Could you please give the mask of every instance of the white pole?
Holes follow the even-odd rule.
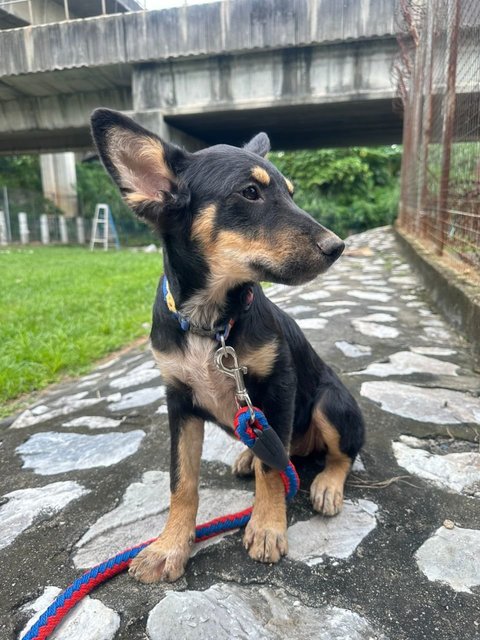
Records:
[[[104,206],[104,216],[105,220],[104,227],[104,250],[106,251],[108,250],[109,232],[109,208],[106,206]]]
[[[49,228],[48,218],[47,214],[42,214],[40,217],[40,222],[41,240],[42,244],[47,245],[50,243]]]
[[[29,236],[28,221],[27,214],[24,212],[18,212],[19,227],[20,237],[21,244],[28,244],[29,240]]]
[[[66,221],[65,217],[62,215],[58,215],[59,221],[60,237],[62,245],[63,244],[68,244],[68,233]]]
[[[7,236],[7,242],[12,242],[11,226],[10,221],[10,212],[9,205],[8,190],[5,185],[3,188],[3,196],[4,210],[6,226]]]
[[[85,237],[84,218],[77,215],[76,220],[77,238],[78,244],[82,244],[81,245],[85,244]]]
[[[0,210],[0,245],[4,246],[8,244],[8,236],[7,231],[6,218],[5,214],[3,210]]]
[[[90,250],[93,250],[96,239],[97,230],[98,228],[99,210],[99,206],[98,203],[95,207],[94,218],[92,224],[91,233],[90,246]]]

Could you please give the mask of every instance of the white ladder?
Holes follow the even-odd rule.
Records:
[[[120,245],[118,236],[111,211],[108,204],[96,204],[95,211],[92,227],[92,231],[90,245],[90,249],[93,250],[96,243],[102,243],[104,250],[108,250],[109,240],[113,241],[116,249],[120,249]]]

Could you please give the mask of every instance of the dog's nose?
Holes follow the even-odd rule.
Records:
[[[332,234],[320,240],[317,244],[322,253],[327,256],[334,262],[342,253],[345,247],[345,243],[336,235]]]

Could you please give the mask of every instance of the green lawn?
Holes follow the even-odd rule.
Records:
[[[148,332],[142,323],[150,323],[152,305],[162,265],[160,254],[127,251],[91,252],[83,248],[39,247],[26,249],[9,248],[0,252],[0,414],[4,415],[12,409],[12,405],[6,408],[5,403],[25,393],[40,389],[66,375],[84,373],[95,360]]]

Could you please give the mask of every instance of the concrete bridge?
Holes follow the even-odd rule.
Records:
[[[238,144],[260,129],[268,130],[277,149],[400,142],[402,123],[392,106],[391,64],[397,52],[395,14],[397,0],[232,0],[159,11],[122,13],[0,31],[0,153],[71,150],[89,148],[88,115],[93,108],[101,105],[132,112],[140,121],[170,139],[195,147],[220,141]]]
[[[36,0],[0,0],[0,29],[5,29],[57,22],[70,19],[90,17],[95,15],[117,13],[127,11],[134,11],[142,9],[143,5],[139,4],[139,0],[91,0]]]

